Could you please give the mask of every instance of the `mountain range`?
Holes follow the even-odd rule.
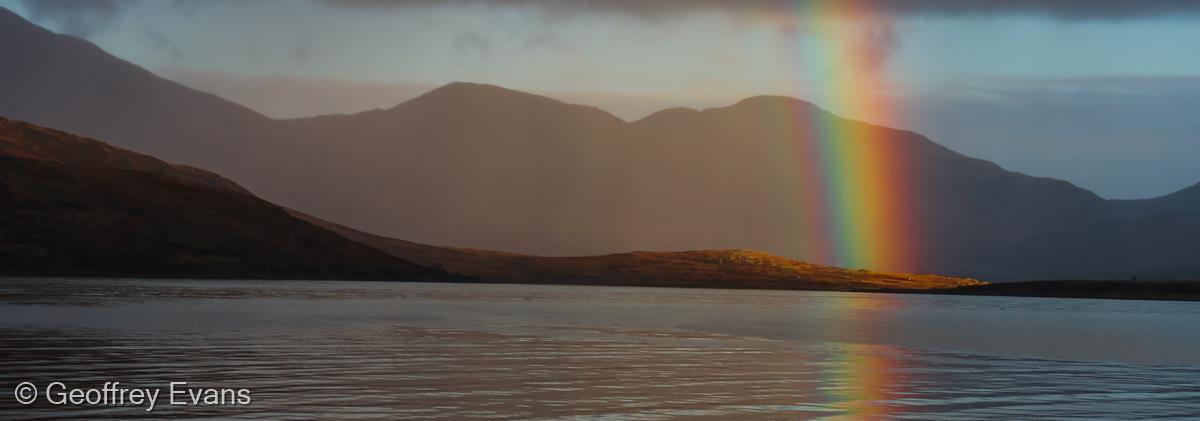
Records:
[[[818,141],[811,128],[817,121],[872,134],[862,147],[889,147],[909,160],[913,227],[907,247],[924,259],[904,271],[968,276],[991,280],[1174,278],[1200,278],[1200,248],[1190,240],[1200,237],[1200,185],[1153,200],[1107,200],[1066,181],[1024,175],[954,152],[917,133],[840,118],[804,101],[780,96],[753,97],[725,107],[704,110],[668,109],[629,123],[599,109],[489,85],[455,82],[385,110],[276,121],[239,105],[165,79],[107,53],[83,39],[52,33],[0,8],[0,45],[11,59],[0,70],[0,115],[91,137],[171,161],[213,170],[238,182],[225,190],[247,189],[269,201],[349,227],[423,243],[561,256],[616,253],[633,250],[753,249],[795,258],[807,255],[793,184],[803,161],[787,153]]]
[[[919,290],[981,285],[979,281],[939,276],[886,273],[825,267],[745,250],[700,250],[681,252],[640,252],[588,257],[541,257],[483,250],[437,247],[364,233],[261,200],[237,184],[212,172],[168,163],[95,140],[0,117],[0,275],[332,279],[499,282],[733,288],[831,290]]]

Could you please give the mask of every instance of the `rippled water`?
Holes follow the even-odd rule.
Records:
[[[0,281],[0,419],[195,418],[290,419],[600,419],[612,420],[705,419],[1199,419],[1200,407],[1200,305],[1194,303],[766,291],[492,285],[404,284],[333,282],[12,279]],[[20,407],[11,392],[23,380],[41,386],[57,380],[78,387],[98,387],[111,380],[130,386],[161,387],[174,380],[194,385],[251,389],[254,402],[245,406],[163,406],[146,413],[143,407],[65,407],[42,402]]]

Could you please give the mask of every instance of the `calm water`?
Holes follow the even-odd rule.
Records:
[[[805,292],[502,285],[401,284],[345,282],[7,279],[0,284],[0,419],[190,418],[295,419],[585,419],[619,420],[700,419],[954,419],[1200,419],[1200,303],[971,297]],[[99,388],[108,380],[130,386],[165,388],[170,381],[187,381],[192,387],[247,388],[254,399],[245,406],[173,406],[160,402],[152,413],[143,406],[54,406],[41,400],[29,406],[18,406],[12,390],[26,380],[42,388],[55,380],[79,388]]]

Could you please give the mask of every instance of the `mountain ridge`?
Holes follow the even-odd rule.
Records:
[[[228,151],[239,151],[239,143],[227,135],[230,130],[256,134],[270,120],[255,111],[212,94],[196,90],[162,77],[109,53],[87,40],[52,32],[25,20],[11,11],[4,10],[6,18],[0,21],[0,47],[8,56],[21,58],[7,61],[0,71],[0,115],[88,137],[107,139],[122,139],[120,146],[173,162],[203,167],[221,172],[222,166],[207,165]],[[120,104],[113,104],[111,98],[121,98]]]
[[[454,276],[397,258],[292,217],[283,209],[258,198],[220,176],[202,170],[174,166],[151,157],[113,147],[99,141],[7,119],[0,119],[0,274],[4,275],[334,279],[400,279],[454,280]]]
[[[821,266],[750,250],[635,251],[594,256],[546,257],[476,249],[431,246],[363,232],[289,209],[291,214],[357,242],[368,245],[397,257],[479,281],[533,284],[573,284],[672,287],[827,290],[842,291],[886,291],[897,290],[914,291],[951,289],[986,284],[975,280],[924,274],[906,274],[884,273]]]
[[[0,155],[48,161],[71,165],[82,165],[134,170],[162,175],[183,181],[244,194],[251,194],[248,190],[233,181],[204,170],[188,166],[170,164],[156,158],[109,145],[94,139],[75,136],[65,132],[0,117]]]
[[[918,229],[904,246],[923,258],[911,267],[875,269],[960,275],[986,279],[1007,272],[1015,255],[995,256],[1041,234],[1115,218],[1137,218],[1156,213],[1200,209],[1189,192],[1133,202],[1114,202],[1066,181],[1026,175],[953,151],[918,133],[837,117],[802,99],[758,95],[727,106],[698,111],[666,110],[628,123],[600,109],[490,85],[454,82],[391,108],[347,115],[276,121],[240,111],[242,107],[227,101],[211,102],[197,91],[172,89],[161,95],[123,95],[94,89],[62,90],[62,86],[91,86],[100,76],[54,70],[61,67],[141,75],[144,80],[128,80],[127,92],[157,92],[171,83],[118,58],[34,55],[0,71],[0,88],[13,93],[0,98],[0,114],[80,133],[175,162],[207,168],[235,180],[270,201],[343,224],[427,244],[447,244],[551,256],[607,254],[627,250],[750,249],[803,259],[811,253],[801,215],[807,210],[797,192],[806,163],[799,151],[815,144],[814,121],[870,133],[849,150],[887,146],[912,169],[905,177],[914,187],[908,217]],[[28,50],[56,51],[59,39],[40,32],[17,42],[1,40],[18,54]],[[1011,274],[1013,280],[1040,278],[1034,271]]]
[[[409,100],[399,102],[391,107],[367,110],[346,114],[331,114],[303,117],[274,119],[265,116],[250,108],[216,95],[192,88],[144,69],[134,64],[108,53],[93,43],[73,36],[55,33],[33,23],[16,13],[4,7],[0,7],[0,29],[6,25],[13,25],[83,45],[112,59],[119,61],[125,65],[141,70],[144,74],[167,82],[195,93],[210,97],[235,106],[265,120],[280,122],[343,116],[348,116],[392,110],[408,102],[438,91],[468,87],[482,87],[505,91],[511,93],[535,97],[562,104],[582,107],[601,111],[617,120],[626,121],[601,108],[584,104],[573,104],[549,96],[517,90],[493,84],[464,81],[447,82]],[[775,94],[760,94],[744,98],[726,106],[712,107],[701,110],[684,107],[671,107],[653,112],[644,117],[626,122],[631,124],[660,113],[684,110],[699,112],[732,107],[748,101],[752,102],[777,99],[805,104],[828,113],[829,112],[812,103],[801,98]],[[1113,201],[1136,201],[1163,198],[1185,192],[1200,191],[1200,181],[1192,185],[1164,195],[1130,199],[1103,199]],[[1045,176],[1037,176],[1009,170],[1014,173],[1043,179],[1064,181],[1082,189],[1088,190],[1069,181]],[[993,162],[977,158],[970,158],[994,164]],[[26,120],[36,124],[36,120]],[[55,126],[56,129],[67,130],[60,127]],[[908,132],[904,129],[894,129]]]
[[[663,252],[640,251],[602,256],[553,258],[475,249],[435,247],[361,232],[264,201],[247,192],[195,180],[193,175],[156,159],[68,133],[0,118],[0,275],[79,276],[408,280],[648,286],[874,291],[886,289],[922,290],[981,285],[978,281],[939,276],[881,273],[824,267],[746,250]]]

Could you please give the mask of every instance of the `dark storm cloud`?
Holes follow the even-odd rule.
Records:
[[[111,0],[26,0],[22,3],[28,11],[30,18],[37,21],[47,21],[57,25],[61,31],[76,36],[87,37],[108,26],[131,5],[133,1]]]
[[[800,16],[814,6],[827,7],[831,0],[316,0],[332,7],[373,9],[390,8],[501,7],[519,7],[540,10],[552,19],[593,14],[618,15],[641,19],[657,20],[699,12],[714,12],[743,17],[791,15]],[[854,10],[867,10],[887,16],[922,15],[947,16],[998,16],[1009,15],[1040,16],[1064,20],[1118,20],[1181,15],[1194,16],[1200,14],[1200,0],[872,0],[838,0],[837,5]],[[888,19],[872,19],[854,46],[872,58],[872,65],[881,68],[901,45],[901,38]]]
[[[1200,1],[1191,0],[907,0],[849,0],[838,3],[854,7],[900,15],[910,14],[961,15],[1001,15],[1005,14],[1038,15],[1071,20],[1140,18],[1182,14],[1193,15],[1200,14]],[[803,11],[806,7],[830,1],[806,0],[319,0],[325,4],[342,7],[379,8],[392,7],[444,7],[448,5],[480,5],[496,7],[534,7],[555,15],[564,15],[586,13],[609,13],[651,18],[702,11],[712,11],[732,13],[778,13],[792,11]]]
[[[915,14],[960,16],[983,15],[1038,15],[1067,20],[1110,20],[1183,15],[1200,15],[1200,1],[1193,0],[847,0],[837,3],[897,15],[911,15]],[[592,13],[611,14],[651,19],[655,19],[696,12],[720,12],[734,14],[763,14],[800,13],[810,6],[831,0],[316,0],[334,7],[368,8],[442,7],[455,6],[514,7],[536,8],[554,17],[560,17]],[[79,36],[89,36],[113,23],[121,14],[137,4],[140,0],[23,0],[23,4],[33,20],[52,22],[64,32]],[[173,8],[185,8],[211,2],[172,1]],[[279,7],[287,7],[286,2],[280,2]]]

